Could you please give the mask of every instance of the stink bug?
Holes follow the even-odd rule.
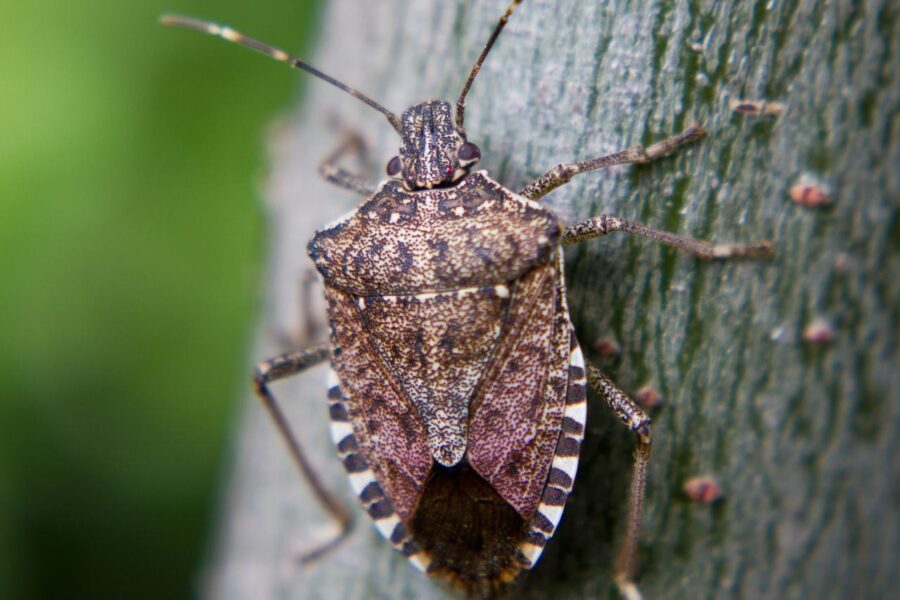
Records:
[[[650,420],[640,408],[606,376],[585,361],[569,317],[563,275],[563,247],[619,230],[648,237],[706,259],[768,255],[770,245],[718,245],[683,237],[612,216],[600,216],[567,227],[538,200],[578,174],[613,165],[649,162],[703,136],[698,124],[657,144],[556,167],[515,193],[474,168],[482,154],[464,130],[465,98],[490,50],[521,0],[514,0],[501,17],[471,71],[454,108],[448,101],[431,100],[412,106],[399,116],[366,96],[284,52],[219,25],[180,17],[163,17],[164,24],[202,31],[254,49],[325,80],[382,113],[401,137],[400,152],[386,163],[389,179],[376,186],[338,166],[341,159],[360,144],[350,139],[324,161],[321,172],[332,182],[367,197],[357,209],[317,232],[307,248],[324,285],[330,331],[329,344],[285,354],[260,364],[255,375],[256,390],[320,502],[341,525],[341,533],[304,557],[311,559],[337,544],[349,530],[350,513],[320,482],[269,387],[271,383],[329,359],[332,367],[327,396],[333,437],[352,486],[378,529],[416,568],[452,581],[471,597],[500,597],[521,571],[533,568],[559,523],[574,482],[585,425],[589,384],[637,438],[627,529],[614,569],[618,588],[629,598],[638,595],[633,579],[650,445]]]

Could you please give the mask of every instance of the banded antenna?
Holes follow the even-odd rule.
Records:
[[[472,69],[460,95],[456,103],[455,123],[459,129],[463,129],[465,106],[465,98],[473,82],[480,71],[481,67],[493,45],[514,11],[517,7],[521,4],[522,0],[513,0],[500,19]]]
[[[255,39],[246,36],[239,32],[228,27],[211,22],[192,18],[172,15],[163,15],[159,21],[163,25],[200,31],[249,48],[277,60],[288,64],[293,67],[307,72],[327,82],[344,91],[384,114],[397,132],[402,134],[401,122],[397,115],[357,90],[348,86],[310,65],[304,61],[285,52]]]

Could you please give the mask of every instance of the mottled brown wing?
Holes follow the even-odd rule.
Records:
[[[348,398],[347,410],[360,449],[401,519],[407,520],[414,509],[420,490],[433,464],[426,442],[426,434],[415,408],[407,398],[373,346],[371,339],[367,334],[358,309],[358,301],[351,295],[331,287],[325,287],[329,318],[332,329],[332,365],[339,378],[342,392]]]
[[[465,288],[445,292],[392,296],[370,296],[358,301],[358,309],[365,327],[363,334],[369,337],[379,356],[399,386],[415,407],[426,431],[430,453],[438,462],[446,466],[453,466],[461,460],[466,452],[470,401],[474,392],[498,346],[509,303],[509,286],[502,285]]]
[[[509,313],[495,358],[484,376],[471,408],[468,459],[473,468],[508,502],[525,518],[531,517],[537,509],[559,438],[566,399],[571,334],[564,293],[560,260],[535,268],[518,280],[512,288]]]

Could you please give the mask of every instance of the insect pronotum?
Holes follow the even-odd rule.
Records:
[[[338,544],[350,529],[350,512],[321,483],[269,388],[271,383],[330,359],[332,373],[327,392],[332,435],[352,486],[380,533],[419,570],[451,580],[471,597],[500,597],[521,571],[533,568],[559,523],[574,482],[586,419],[588,385],[635,435],[636,446],[626,531],[613,570],[623,596],[640,597],[633,579],[651,437],[648,416],[606,376],[585,361],[569,317],[563,278],[563,247],[619,230],[650,238],[706,259],[769,255],[768,242],[752,245],[714,244],[684,237],[605,214],[568,226],[538,201],[579,174],[613,165],[649,162],[705,135],[699,124],[653,145],[555,167],[514,193],[475,168],[482,154],[464,130],[465,98],[492,46],[521,0],[514,0],[506,9],[477,59],[454,107],[447,101],[429,100],[410,107],[399,116],[365,95],[292,56],[224,26],[183,17],[163,16],[163,24],[197,30],[246,46],[327,81],[382,113],[401,137],[399,153],[387,162],[387,179],[376,186],[337,165],[360,145],[348,138],[321,166],[327,180],[366,196],[360,207],[317,232],[307,247],[324,285],[330,331],[330,343],[284,354],[258,365],[255,388],[319,501],[341,525],[341,533],[305,556],[308,561]]]

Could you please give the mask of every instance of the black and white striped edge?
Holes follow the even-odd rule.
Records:
[[[530,529],[527,539],[519,546],[519,560],[526,569],[532,568],[537,562],[545,546],[553,534],[560,521],[566,500],[571,492],[577,470],[579,453],[584,434],[587,412],[587,384],[583,355],[573,333],[571,345],[569,365],[569,377],[566,402],[560,435],[547,480],[537,512],[529,523]]]
[[[332,369],[329,374],[327,398],[329,406],[331,436],[350,480],[351,485],[379,532],[419,570],[426,571],[431,560],[416,545],[407,529],[396,514],[392,504],[377,481],[360,449],[350,421],[346,406],[347,399],[342,393],[336,373]]]

